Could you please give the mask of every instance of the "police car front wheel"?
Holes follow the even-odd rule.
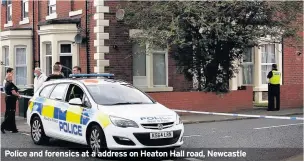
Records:
[[[89,136],[89,142],[90,148],[91,148],[93,152],[97,153],[101,151],[106,149],[107,148],[106,145],[105,138],[104,134],[102,130],[99,126],[95,125],[91,127],[91,130]]]
[[[31,135],[32,139],[36,145],[37,143],[38,145],[43,144],[47,142],[49,138],[45,135],[44,129],[41,121],[39,117],[37,116],[35,117],[34,117],[31,123]]]

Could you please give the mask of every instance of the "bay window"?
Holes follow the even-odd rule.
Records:
[[[62,71],[64,75],[64,76],[68,77],[70,73],[71,74],[72,73],[71,68],[72,70],[72,60],[73,62],[72,57],[71,44],[60,44],[60,62],[63,66]]]
[[[4,63],[5,69],[4,67],[5,70],[5,74],[6,72],[9,67],[9,49],[10,48],[6,47],[4,49]]]
[[[27,70],[26,53],[26,48],[24,47],[16,47],[15,51],[16,69],[15,78],[16,76],[16,85],[26,85],[27,83]]]
[[[267,75],[272,69],[272,64],[277,64],[277,59],[275,53],[275,44],[263,44],[265,45],[261,45],[261,67],[262,73],[261,71],[262,78],[261,76],[262,82],[262,84],[267,84]]]
[[[245,85],[252,85],[253,83],[254,69],[254,65],[253,50],[251,47],[250,49],[246,49],[243,56],[245,57],[243,57],[242,68],[242,73],[243,77],[242,84]]]
[[[138,44],[134,44],[132,48],[133,58],[133,80],[134,84],[138,85],[139,86],[147,86],[147,82],[146,67],[146,57],[147,59],[146,52],[146,48],[145,44],[144,46]]]
[[[51,74],[52,74],[52,49],[51,44],[46,44],[46,55],[45,53],[46,59],[46,65],[45,63],[46,67],[46,71],[45,72],[47,76]]]

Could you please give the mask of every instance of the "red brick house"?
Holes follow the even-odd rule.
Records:
[[[132,45],[128,40],[136,30],[129,29],[116,16],[117,11],[121,8],[121,2],[98,0],[83,1],[75,0],[66,0],[62,1],[56,0],[43,1],[23,0],[17,1],[3,0],[1,6],[1,39],[0,60],[1,64],[0,77],[1,83],[4,78],[6,67],[13,67],[15,71],[15,83],[19,86],[33,84],[33,70],[35,66],[41,67],[47,75],[51,73],[53,64],[59,60],[66,67],[71,68],[76,65],[80,65],[83,73],[98,73],[107,72],[114,73],[116,77],[127,81],[147,92],[158,101],[171,108],[186,109],[208,111],[226,112],[253,107],[253,101],[262,102],[267,99],[267,91],[266,76],[272,63],[277,63],[283,73],[282,94],[282,108],[303,107],[303,55],[297,55],[296,49],[288,46],[292,42],[285,40],[283,44],[267,44],[261,40],[261,48],[254,48],[246,53],[247,58],[243,62],[239,73],[230,82],[231,93],[219,97],[213,93],[191,92],[194,83],[186,80],[182,74],[177,73],[175,63],[168,51],[155,49],[151,52],[144,49],[139,50],[150,55],[133,56],[132,54],[139,51],[136,45]],[[81,42],[74,41],[76,36]],[[246,86],[246,89],[238,89],[242,86]],[[300,20],[301,25],[304,20]]]

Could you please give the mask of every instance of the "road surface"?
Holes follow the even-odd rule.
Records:
[[[194,124],[189,124],[185,125],[184,144],[181,149],[186,149],[186,151],[199,151],[203,149],[205,157],[193,157],[157,158],[157,160],[165,160],[169,161],[182,160],[188,161],[201,160],[251,160],[249,161],[262,160],[273,161],[289,159],[296,156],[299,157],[303,152],[303,121],[282,120],[272,119],[250,119],[246,120],[241,120],[218,122]],[[79,150],[82,146],[58,140],[52,140],[47,146],[40,146],[34,145],[29,134],[21,133],[13,134],[9,132],[1,135],[1,143],[2,149],[17,148],[22,152],[22,148],[32,149],[36,151],[43,149],[47,149],[67,152],[70,150]],[[246,153],[245,159],[241,158],[228,158],[221,157],[215,158],[211,156],[210,152],[234,151],[240,150]],[[89,160],[118,160],[114,158],[99,158],[87,157],[85,158],[77,158],[76,161]],[[21,158],[17,160],[35,160],[35,158]],[[57,160],[53,158],[49,159],[45,157],[43,160]],[[2,152],[2,160],[6,160],[4,155]],[[75,158],[65,159],[66,160],[75,160]],[[80,149],[80,150],[84,151],[87,149]]]

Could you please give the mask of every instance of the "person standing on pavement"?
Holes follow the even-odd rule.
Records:
[[[16,105],[17,99],[20,98],[20,94],[18,93],[18,89],[13,82],[13,76],[12,74],[8,74],[6,78],[5,93],[6,91],[6,99],[5,97],[6,107],[5,118],[2,124],[1,125],[1,132],[5,134],[5,130],[12,131],[12,133],[17,133],[18,131],[16,125],[15,117]]]
[[[36,67],[34,71],[35,78],[34,79],[34,93],[40,88],[45,81],[46,81],[47,77],[46,75],[42,73],[41,68],[37,67]]]
[[[72,72],[74,74],[80,74],[81,72],[81,68],[78,66],[74,66]]]
[[[8,68],[6,72],[6,76],[8,74],[12,74],[13,76],[13,70],[15,69],[11,68]],[[5,78],[3,82],[3,92],[5,92],[6,78]]]
[[[272,71],[269,72],[267,76],[268,80],[269,78],[268,89],[268,111],[279,111],[280,109],[280,89],[281,77],[281,73],[282,72],[278,71],[277,66],[278,65],[274,64],[272,66]]]
[[[65,77],[61,74],[60,70],[60,66],[55,64],[53,67],[53,74],[49,75],[47,79],[45,80],[48,81],[52,79],[61,79]]]

